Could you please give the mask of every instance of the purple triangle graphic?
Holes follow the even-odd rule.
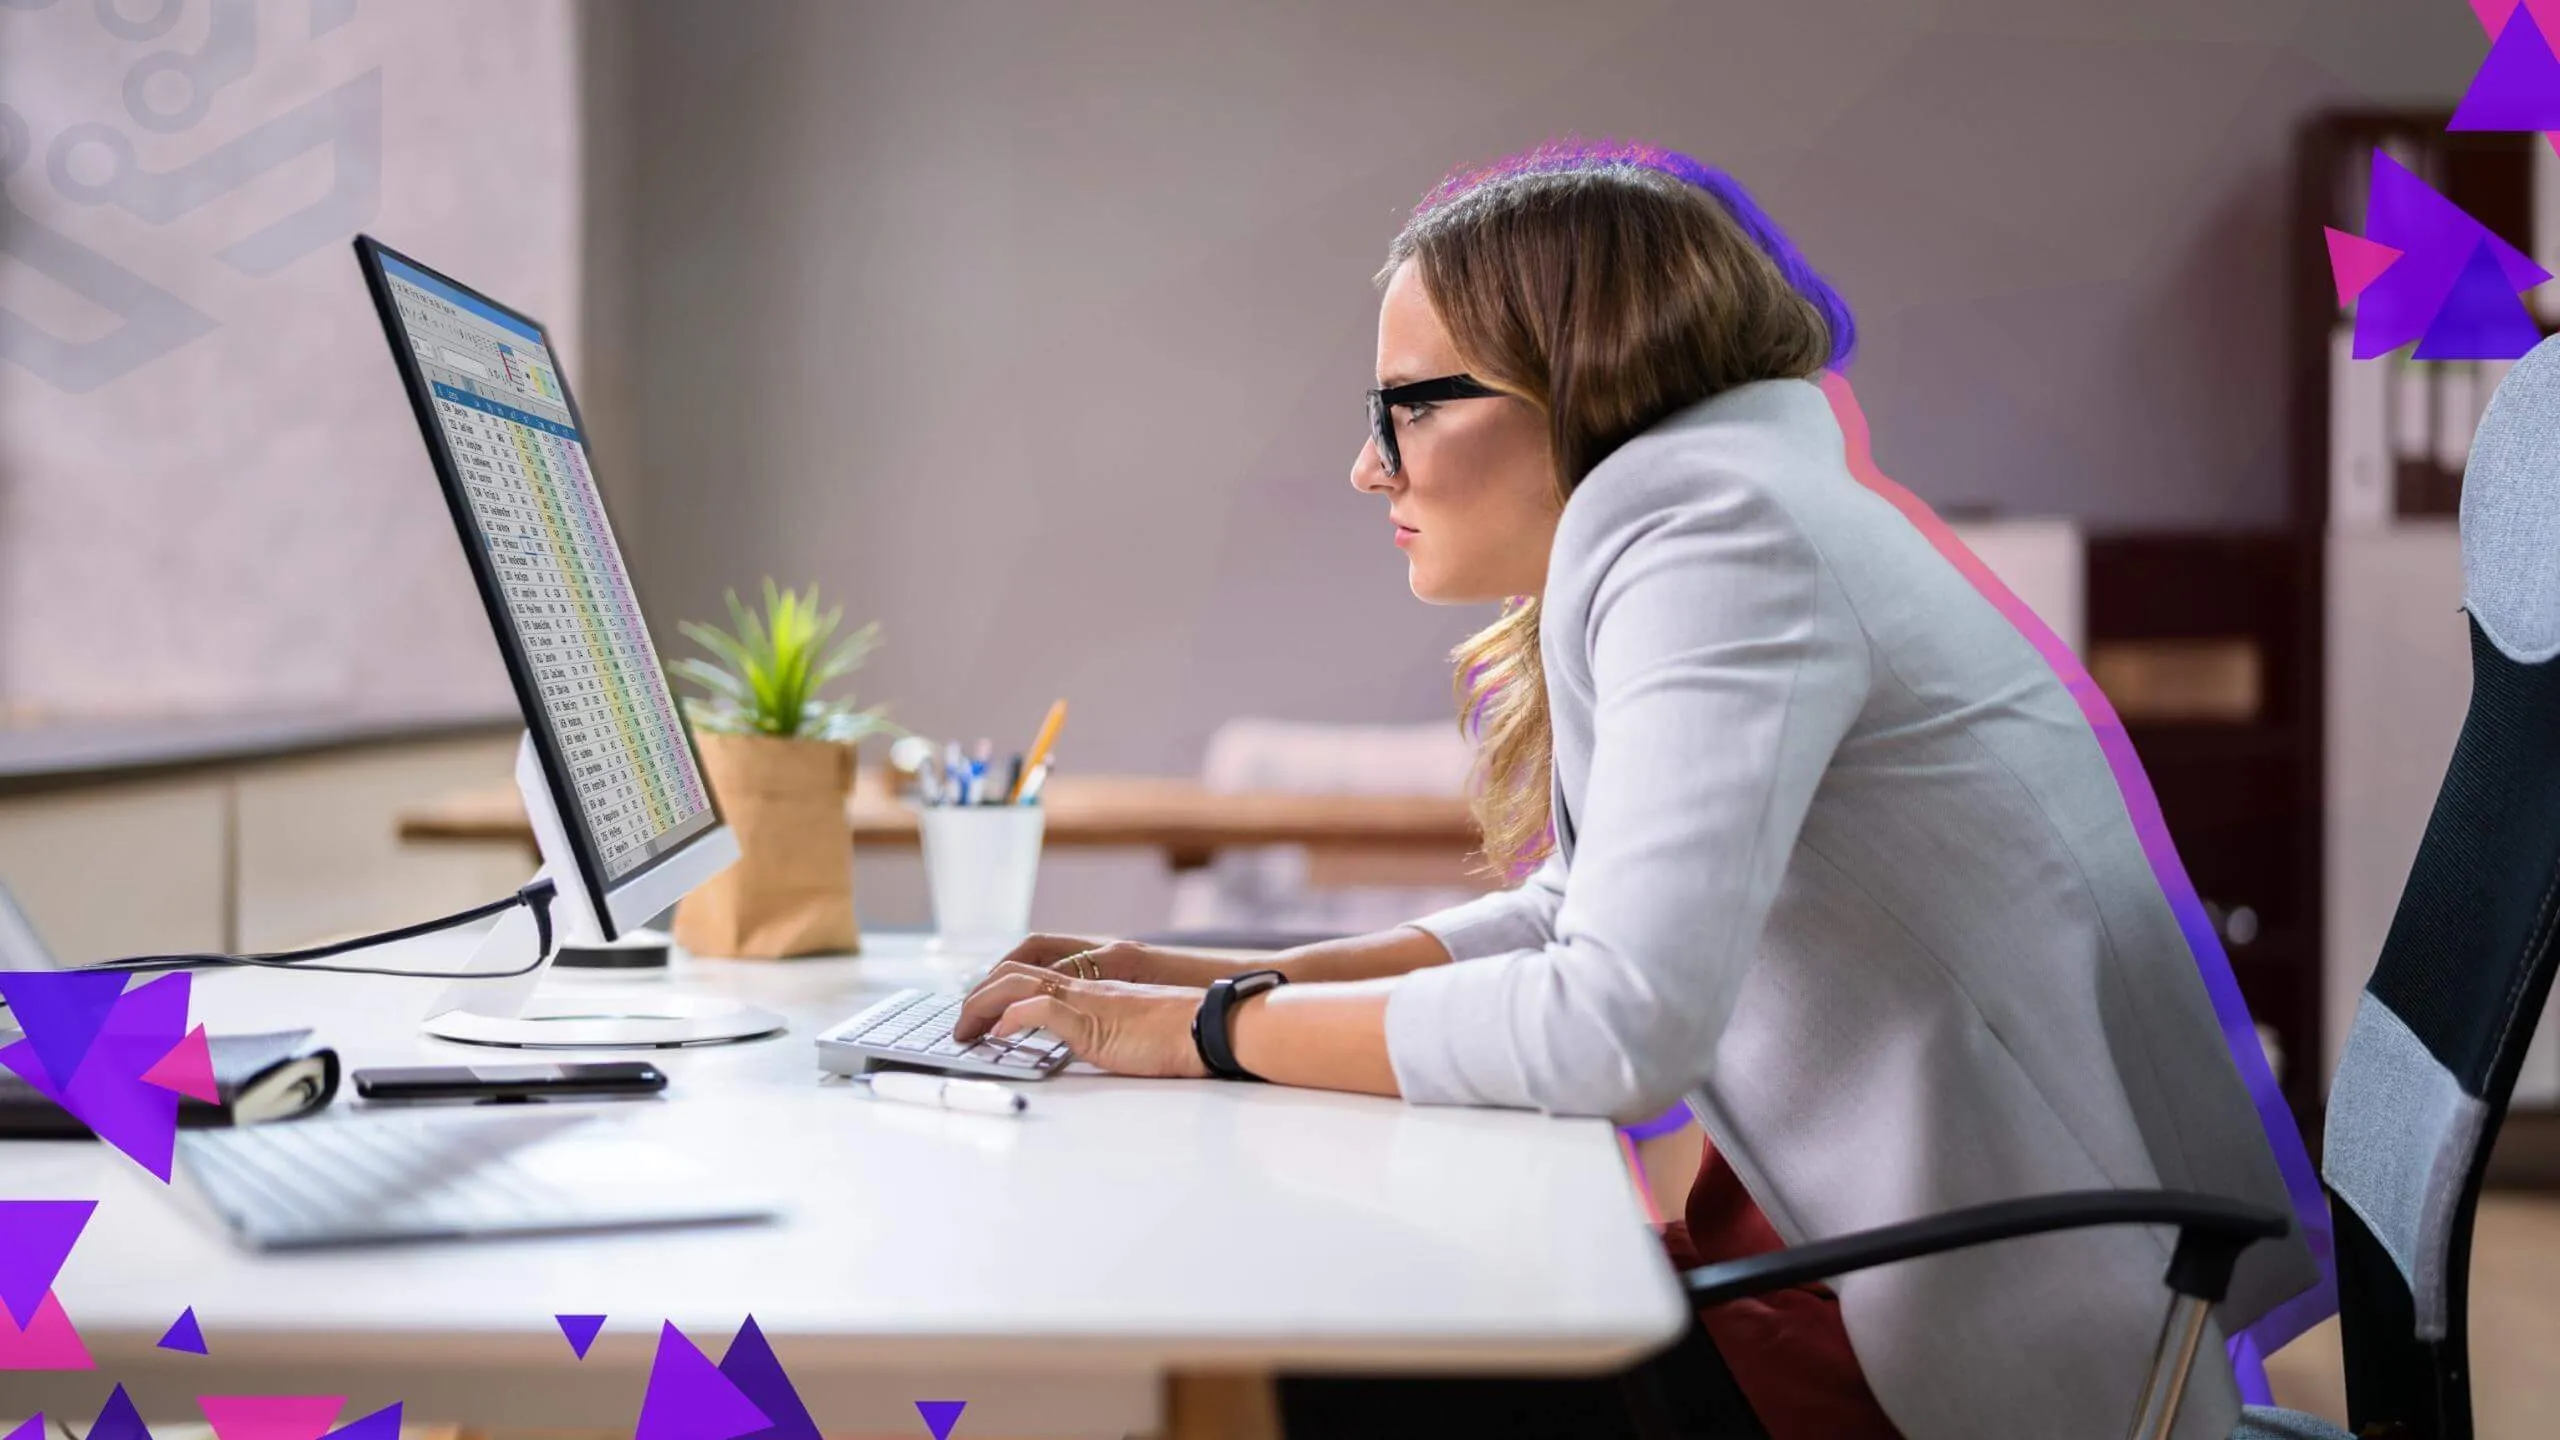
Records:
[[[321,1440],[399,1440],[402,1403],[395,1402],[387,1407],[362,1417],[326,1434]]]
[[[663,1327],[632,1440],[730,1440],[770,1426],[772,1422],[671,1322]]]
[[[86,1440],[152,1440],[151,1434],[122,1385],[117,1384],[88,1432]]]
[[[720,1363],[719,1370],[773,1423],[753,1435],[752,1440],[821,1440],[821,1433],[751,1314],[745,1320]]]
[[[127,976],[117,972],[42,971],[0,971],[0,998],[6,999],[44,1071],[58,1085],[68,1085],[123,990]]]
[[[2520,358],[2541,341],[2540,331],[2518,296],[2510,290],[2485,242],[2476,249],[2414,353],[2418,360],[2506,360]]]
[[[583,1360],[588,1353],[607,1316],[600,1314],[556,1314],[555,1319],[577,1358]]]
[[[927,1425],[935,1440],[947,1440],[966,1405],[967,1401],[937,1400],[920,1400],[913,1403]]]
[[[2521,6],[2499,33],[2446,129],[2453,131],[2541,131],[2560,128],[2560,57],[2555,57],[2546,36],[2530,11]]]
[[[45,1418],[42,1413],[38,1412],[9,1432],[5,1440],[44,1440],[45,1428]]]
[[[90,1200],[0,1200],[0,1308],[5,1308],[16,1329],[28,1328],[98,1204]]]
[[[166,1183],[171,1175],[179,1094],[140,1079],[186,1034],[190,975],[180,971],[143,984],[122,996],[59,1101],[100,1136]]]
[[[2511,292],[2526,289],[2550,278],[2549,273],[2500,239],[2379,148],[2373,154],[2365,239],[2403,251],[2401,258],[2380,273],[2357,297],[2353,356],[2373,359],[2423,336],[2476,247],[2485,240],[2490,245]]]
[[[209,1353],[198,1322],[190,1306],[177,1319],[157,1343],[157,1348],[201,1355]]]

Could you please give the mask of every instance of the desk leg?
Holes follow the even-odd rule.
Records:
[[[1178,1373],[1167,1378],[1164,1430],[1158,1440],[1283,1440],[1274,1386],[1266,1373]]]

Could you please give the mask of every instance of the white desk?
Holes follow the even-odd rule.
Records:
[[[727,1168],[773,1178],[790,1208],[773,1224],[259,1257],[232,1247],[202,1214],[125,1158],[89,1141],[0,1144],[0,1196],[101,1199],[56,1288],[100,1367],[89,1373],[0,1374],[0,1418],[42,1408],[85,1425],[114,1381],[124,1381],[148,1419],[197,1417],[197,1393],[345,1393],[347,1420],[399,1399],[410,1417],[494,1428],[629,1428],[662,1322],[671,1319],[715,1360],[751,1312],[823,1426],[908,1434],[917,1398],[967,1399],[966,1434],[1117,1435],[1156,1429],[1169,1372],[1324,1367],[1590,1371],[1626,1363],[1672,1339],[1683,1307],[1606,1125],[1260,1086],[1065,1075],[1030,1087],[1030,1113],[1009,1121],[880,1103],[815,1071],[811,1037],[887,989],[957,983],[963,968],[927,957],[912,937],[876,937],[860,960],[681,963],[674,983],[754,1001],[789,1015],[789,1033],[762,1043],[651,1055],[672,1077],[667,1099],[613,1106],[628,1122]],[[229,971],[194,976],[194,1018],[219,1031],[309,1025],[353,1067],[491,1058],[417,1032],[431,982]],[[562,1311],[610,1316],[588,1359],[576,1361],[551,1318]],[[204,1327],[208,1357],[157,1351],[154,1341],[189,1304]],[[450,968],[462,946],[440,939],[381,953],[381,963]],[[617,990],[635,982],[555,975],[547,984]]]

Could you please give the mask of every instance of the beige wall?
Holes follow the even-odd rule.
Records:
[[[2449,102],[2487,48],[2467,6],[2371,0],[1666,3],[1198,4],[1183,0],[723,3],[647,0],[627,12],[628,82],[595,122],[594,144],[624,149],[620,218],[595,213],[628,275],[590,275],[592,302],[631,313],[630,410],[599,440],[605,472],[624,475],[642,586],[663,631],[765,575],[820,582],[889,637],[868,683],[932,731],[1026,733],[1054,694],[1075,701],[1065,758],[1082,769],[1192,770],[1215,723],[1233,714],[1391,722],[1444,713],[1446,646],[1481,617],[1412,603],[1376,503],[1346,489],[1374,333],[1373,268],[1405,209],[1442,171],[1568,130],[1647,137],[1704,155],[1744,177],[1844,289],[1866,327],[1856,378],[1887,470],[1935,502],[2065,514],[2097,528],[2273,522],[2281,499],[2279,327],[2289,132],[2307,110],[2335,101]],[[1101,864],[1043,881],[1047,921],[1111,926],[1162,912],[1142,867]]]
[[[33,704],[65,712],[344,708],[374,713],[475,713],[508,704],[508,691],[418,434],[346,240],[360,227],[548,320],[578,360],[578,107],[571,0],[382,0],[354,3],[97,7],[84,2],[0,9],[0,100],[28,141],[0,208],[0,709]],[[134,177],[164,176],[180,200],[170,215],[84,201],[114,141],[76,147],[69,191],[51,173],[52,149],[78,124],[105,125],[134,149]],[[136,320],[118,307],[183,320],[191,337],[129,365],[63,363],[51,349],[109,341]],[[174,52],[202,79],[208,97],[201,117],[186,116],[187,85],[164,73],[143,101],[172,119],[152,122],[128,109],[127,78]],[[236,250],[283,220],[298,226],[290,243],[263,259]],[[116,35],[104,16],[143,26],[165,7],[170,28],[138,39]]]

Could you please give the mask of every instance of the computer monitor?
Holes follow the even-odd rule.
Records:
[[[544,864],[558,891],[554,914],[563,944],[610,941],[658,914],[737,859],[739,845],[722,820],[663,670],[601,500],[575,402],[543,324],[363,235],[354,242],[528,727],[516,771]],[[543,1005],[536,971],[520,977],[456,982],[437,1003],[428,1029],[453,1040],[568,1048],[696,1043],[779,1031],[781,1018],[764,1012],[657,997],[632,1015],[598,1016],[595,996]],[[518,910],[493,935],[472,969],[516,969],[533,947],[530,919]]]

